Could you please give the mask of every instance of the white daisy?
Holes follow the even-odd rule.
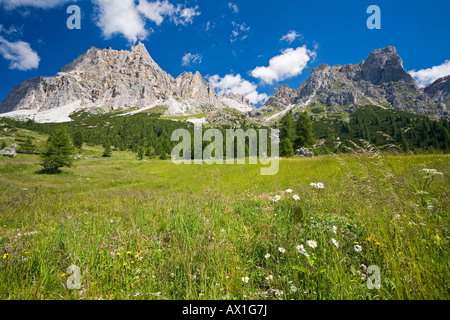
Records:
[[[287,193],[291,193],[294,191],[291,189],[287,189],[286,191]]]
[[[266,254],[265,257],[267,259],[271,257],[271,255],[270,254]]]
[[[312,248],[316,248],[317,246],[317,242],[313,240],[308,240],[310,241],[307,241],[308,246]]]
[[[292,292],[296,292],[297,291],[297,287],[296,287],[292,285],[291,287],[290,285],[290,289]]]
[[[355,244],[354,249],[356,252],[361,252],[362,251],[362,247],[360,245],[356,245]]]
[[[336,235],[337,231],[337,227],[335,226],[333,226],[333,233],[335,233]]]
[[[321,182],[320,182],[316,184],[316,188],[320,189],[324,189],[324,184]]]
[[[275,291],[275,295],[280,296],[278,295],[282,295],[285,293],[283,291],[276,289],[277,290],[273,290]]]
[[[283,248],[279,247],[278,249],[281,253],[285,253],[286,250]]]
[[[294,195],[293,198],[296,202],[297,201],[300,199],[298,195]]]
[[[332,239],[333,244],[338,248],[339,248],[339,243],[334,239]]]
[[[249,277],[242,277],[242,281],[245,283],[248,283],[249,281]]]
[[[309,255],[309,253],[308,255],[306,251],[303,246],[304,245],[298,245],[297,248],[298,252],[308,257]]]

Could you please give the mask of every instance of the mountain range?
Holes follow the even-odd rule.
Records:
[[[286,85],[276,88],[272,97],[268,99],[263,107],[258,109],[242,96],[231,93],[219,96],[200,73],[184,72],[175,79],[169,74],[162,70],[152,58],[143,44],[140,42],[129,50],[98,49],[93,47],[75,60],[62,68],[54,77],[39,77],[25,81],[13,88],[7,96],[0,104],[0,116],[24,119],[31,118],[39,122],[62,122],[71,120],[69,116],[73,113],[82,110],[94,114],[104,112],[117,111],[126,114],[156,110],[165,117],[192,117],[200,122],[233,124],[244,118],[260,123],[270,124],[278,120],[290,110],[301,111],[314,109],[328,113],[350,113],[366,105],[375,105],[383,108],[410,111],[408,112],[424,114],[436,119],[449,118],[450,96],[450,77],[441,78],[424,89],[419,88],[412,77],[403,69],[403,63],[395,48],[391,47],[374,50],[365,60],[356,65],[330,66],[323,64],[313,69],[309,78],[297,89],[293,89]]]

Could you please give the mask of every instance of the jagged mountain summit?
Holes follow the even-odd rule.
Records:
[[[269,111],[276,107],[281,108],[277,116],[281,116],[291,109],[313,106],[327,108],[333,113],[342,111],[351,112],[356,108],[370,104],[386,108],[390,108],[429,115],[435,118],[448,117],[447,111],[439,108],[436,104],[450,93],[448,84],[438,82],[435,86],[435,91],[431,88],[420,89],[414,80],[403,67],[403,63],[394,46],[375,50],[365,60],[356,65],[330,66],[323,64],[313,69],[309,78],[297,89],[292,89],[286,85],[276,88],[272,97],[267,100],[263,110]],[[431,96],[432,92],[441,92]],[[277,117],[271,114],[271,118]]]
[[[243,112],[256,108],[235,99],[230,103],[229,97],[225,98],[219,97],[198,72],[194,74],[185,72],[175,79],[169,74],[162,70],[152,58],[143,44],[140,42],[129,50],[98,49],[93,47],[72,62],[65,66],[53,77],[39,77],[25,81],[12,89],[9,94],[0,105],[0,113],[11,113],[36,118],[42,122],[53,122],[70,121],[69,114],[82,109],[92,113],[132,108],[149,109],[158,106],[165,106],[167,114],[174,115],[185,115],[196,114],[216,108],[233,108]]]

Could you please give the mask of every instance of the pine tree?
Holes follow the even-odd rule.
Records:
[[[81,149],[83,144],[83,135],[81,131],[77,131],[74,135],[73,138],[73,142],[76,148]]]
[[[293,157],[295,154],[293,146],[291,141],[289,141],[291,140],[287,138],[283,140],[280,147],[280,155],[286,157]]]
[[[111,147],[111,143],[108,141],[104,144],[104,151],[102,157],[111,157],[112,151]]]
[[[155,156],[156,152],[154,147],[152,146],[148,146],[147,150],[146,148],[146,153],[145,155],[151,158]]]
[[[140,146],[138,148],[138,160],[143,160],[144,158],[144,147]]]
[[[41,164],[44,168],[44,172],[51,173],[57,173],[61,167],[71,167],[73,160],[70,156],[73,152],[74,148],[71,137],[67,132],[67,128],[60,128],[51,135],[50,136],[47,141],[41,156],[42,161]]]
[[[295,148],[306,147],[311,147],[314,143],[314,139],[312,129],[312,125],[311,121],[306,112],[302,112],[296,122],[296,126],[295,126],[297,138],[295,141]]]

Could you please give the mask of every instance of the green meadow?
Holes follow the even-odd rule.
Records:
[[[323,156],[311,159],[281,159],[278,175],[260,176],[260,165],[174,165],[171,161],[151,160],[137,161],[135,153],[114,151],[109,160],[101,159],[102,147],[88,146],[80,153],[93,159],[77,159],[72,168],[63,168],[61,174],[49,175],[39,173],[40,156],[20,154],[14,158],[0,158],[0,299],[239,299],[289,299],[308,300],[363,299],[378,300],[401,299],[449,299],[449,195],[450,155],[391,155],[374,152],[337,156]],[[365,269],[375,265],[380,272],[377,278]],[[38,135],[33,137],[36,144],[46,140]],[[323,182],[323,189],[310,185]],[[67,269],[73,265],[78,268],[75,272]]]

